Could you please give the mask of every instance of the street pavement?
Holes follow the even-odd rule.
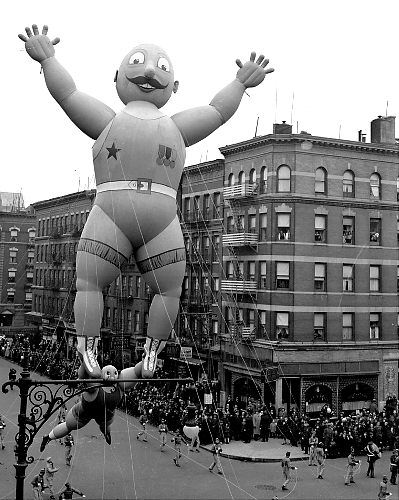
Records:
[[[25,499],[34,498],[30,482],[44,464],[47,457],[51,456],[55,465],[60,468],[54,479],[55,490],[59,491],[67,481],[85,493],[88,499],[120,500],[137,499],[231,499],[318,499],[376,499],[382,474],[389,471],[389,451],[384,452],[382,459],[377,462],[375,479],[366,478],[366,464],[363,456],[361,466],[355,477],[356,484],[344,486],[346,459],[328,460],[323,480],[316,479],[316,468],[308,466],[306,459],[293,462],[299,468],[293,472],[288,491],[281,491],[282,471],[278,455],[282,458],[288,450],[300,458],[300,450],[277,442],[245,444],[233,441],[230,445],[222,447],[228,456],[221,459],[224,476],[209,472],[208,468],[212,461],[212,455],[203,447],[200,453],[190,452],[184,447],[180,469],[173,464],[174,451],[172,443],[168,439],[168,447],[161,453],[157,430],[149,426],[149,438],[147,443],[135,439],[141,427],[137,419],[118,411],[112,427],[112,445],[107,445],[96,424],[91,421],[85,428],[74,432],[73,458],[71,467],[65,466],[64,447],[57,442],[51,442],[42,454],[39,450],[41,439],[56,423],[56,416],[40,431],[28,453],[34,457],[34,462],[27,467],[25,485]],[[5,436],[6,449],[0,452],[0,500],[15,498],[14,442],[19,405],[18,388],[6,394],[0,393],[0,411],[7,424]],[[0,385],[7,380],[9,369],[13,364],[0,357]],[[398,500],[398,487],[389,485],[392,500]],[[252,461],[248,458],[273,458],[278,461],[268,463]],[[43,378],[33,373],[32,378]],[[228,458],[234,455],[242,460]],[[17,365],[18,376],[21,370]],[[49,499],[46,492],[44,498]]]

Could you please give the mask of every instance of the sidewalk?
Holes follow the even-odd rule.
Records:
[[[288,445],[282,445],[282,439],[273,438],[266,442],[256,441],[252,441],[249,443],[244,443],[241,441],[232,441],[228,444],[221,444],[223,451],[220,456],[232,459],[244,461],[259,462],[280,462],[285,455],[287,451],[291,452],[291,461],[308,460],[308,455],[301,451],[300,447],[296,447]],[[211,450],[212,445],[200,445],[204,449]]]

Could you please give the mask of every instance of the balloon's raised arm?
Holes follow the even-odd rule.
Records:
[[[274,68],[266,68],[269,62],[264,55],[260,55],[256,60],[256,53],[252,52],[249,60],[244,64],[237,58],[236,63],[239,67],[236,77],[233,81],[216,94],[208,106],[203,106],[191,109],[178,113],[172,117],[181,132],[187,146],[195,144],[209,135],[220,126],[232,117],[238,108],[246,88],[257,86],[262,82],[267,74],[273,72]]]
[[[51,41],[47,36],[48,30],[48,26],[44,24],[41,35],[37,25],[33,24],[31,30],[29,27],[25,28],[26,35],[20,34],[18,36],[25,44],[26,51],[31,58],[39,62],[43,68],[46,84],[50,93],[66,113],[71,120],[86,134],[95,140],[105,127],[112,119],[115,115],[113,110],[101,102],[77,90],[75,83],[71,76],[56,59],[54,46],[61,40],[57,37]]]

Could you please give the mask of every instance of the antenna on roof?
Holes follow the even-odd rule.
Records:
[[[275,116],[274,123],[277,123],[277,111],[278,99],[278,95],[277,90],[276,88],[275,97]]]
[[[386,118],[388,115],[388,99],[386,102]]]
[[[258,126],[259,120],[259,115],[257,118],[255,132],[254,137],[258,136],[257,135]]]
[[[341,137],[341,124],[339,124],[339,140]]]
[[[294,101],[294,91],[292,94],[291,114],[291,120],[290,122],[292,125],[293,121],[293,117]]]

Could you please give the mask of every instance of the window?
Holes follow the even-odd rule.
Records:
[[[354,217],[343,217],[343,244],[347,244],[352,245],[355,243],[355,222]]]
[[[290,192],[291,190],[291,171],[289,167],[285,165],[283,165],[278,168],[277,173],[277,191],[280,192]]]
[[[399,201],[399,178],[398,176],[396,184],[397,188],[397,192],[396,197],[397,201]]]
[[[228,186],[234,186],[235,182],[235,178],[233,173],[230,173],[228,177]]]
[[[397,292],[399,292],[399,266],[397,266]]]
[[[256,235],[256,215],[252,214],[251,213],[248,217],[248,229],[249,233],[255,233]]]
[[[255,267],[255,263],[254,261],[250,261],[249,263],[248,261],[248,279],[252,281],[254,281],[256,278]]]
[[[25,302],[30,303],[32,302],[32,296],[33,296],[32,292],[27,292],[29,291],[25,292]]]
[[[129,308],[127,311],[127,332],[131,333],[132,331],[132,312]]]
[[[326,291],[326,264],[322,263],[315,263],[314,272],[314,287],[315,291]]]
[[[343,340],[354,340],[353,316],[353,313],[343,313],[343,318],[342,316],[343,321],[342,326],[343,327],[342,332],[342,336]]]
[[[397,243],[399,243],[399,215],[397,218]]]
[[[370,265],[369,270],[369,280],[370,292],[379,292],[380,290],[380,266]]]
[[[219,324],[218,320],[212,320],[212,331],[213,335],[218,335],[219,331]]]
[[[262,261],[261,263],[260,261],[260,288],[265,289],[267,288],[267,265],[266,261]]]
[[[260,231],[259,238],[260,236],[260,241],[265,241],[267,237],[267,215],[266,213],[262,213],[259,215],[260,225]]]
[[[326,216],[322,215],[316,215],[315,218],[315,242],[326,242]]]
[[[213,197],[214,211],[214,217],[216,218],[220,218],[220,211],[221,201],[221,197],[220,193],[214,193]]]
[[[17,255],[18,249],[16,248],[10,248],[9,253],[9,263],[17,264]]]
[[[245,227],[245,216],[242,214],[241,214],[237,216],[237,231],[239,232],[244,231]]]
[[[277,312],[276,315],[276,339],[280,340],[289,338],[289,313],[287,312]]]
[[[12,303],[14,302],[15,290],[13,289],[7,289],[7,301],[8,303]]]
[[[343,196],[346,197],[354,197],[355,194],[354,189],[354,175],[352,171],[348,170],[344,172],[343,179]]]
[[[378,340],[380,337],[380,313],[370,313],[370,340]]]
[[[326,328],[326,313],[315,313],[314,316],[314,339],[317,340],[325,340]]]
[[[9,269],[8,272],[8,282],[11,283],[15,283],[16,271],[16,269]]]
[[[277,262],[276,265],[276,288],[279,289],[289,289],[290,284],[289,267],[289,262]]]
[[[377,218],[370,218],[370,243],[374,245],[380,245],[381,241],[381,219]]]
[[[190,218],[190,198],[185,198],[183,202],[183,212],[185,220]]]
[[[261,169],[260,176],[260,192],[261,194],[265,194],[267,191],[267,167],[265,166],[264,165]]]
[[[10,233],[10,237],[11,241],[17,241],[18,237],[18,233],[20,230],[20,229],[16,227],[12,227],[9,229]]]
[[[140,328],[140,313],[139,311],[135,311],[134,314],[134,332],[139,332]]]
[[[240,171],[238,177],[238,184],[241,185],[245,184],[245,175],[244,171]]]
[[[381,197],[381,181],[380,177],[377,173],[373,173],[370,177],[370,196],[371,198],[380,199]]]
[[[27,271],[26,278],[27,285],[28,284],[33,284],[33,281],[34,275],[33,271]]]
[[[220,288],[220,278],[218,277],[213,277],[213,291],[215,292],[219,292]]]
[[[33,250],[28,250],[27,255],[27,264],[33,264],[34,262],[35,255],[35,251]]]
[[[353,292],[354,290],[354,266],[350,264],[343,264],[343,291],[346,292]]]
[[[229,261],[228,263],[227,261],[227,277],[230,281],[231,280],[235,278],[234,267],[233,262]]]
[[[315,193],[320,194],[327,194],[327,174],[325,169],[321,167],[316,169],[315,176]]]
[[[259,316],[259,320],[260,326],[264,329],[266,325],[266,311],[260,311]]]
[[[206,194],[204,194],[203,205],[203,209],[204,209],[203,213],[205,221],[206,220],[208,220],[210,216],[210,194],[208,193]]]
[[[251,169],[249,175],[249,183],[251,184],[255,184],[256,182],[256,171],[255,169]]]
[[[227,219],[227,233],[234,233],[235,231],[235,224],[233,216],[228,216]]]
[[[278,214],[277,215],[277,239],[280,240],[290,240],[290,214],[288,213],[280,213]]]
[[[215,235],[212,237],[213,253],[213,260],[214,262],[218,262],[219,258],[219,253],[220,241],[220,237],[219,235]]]

